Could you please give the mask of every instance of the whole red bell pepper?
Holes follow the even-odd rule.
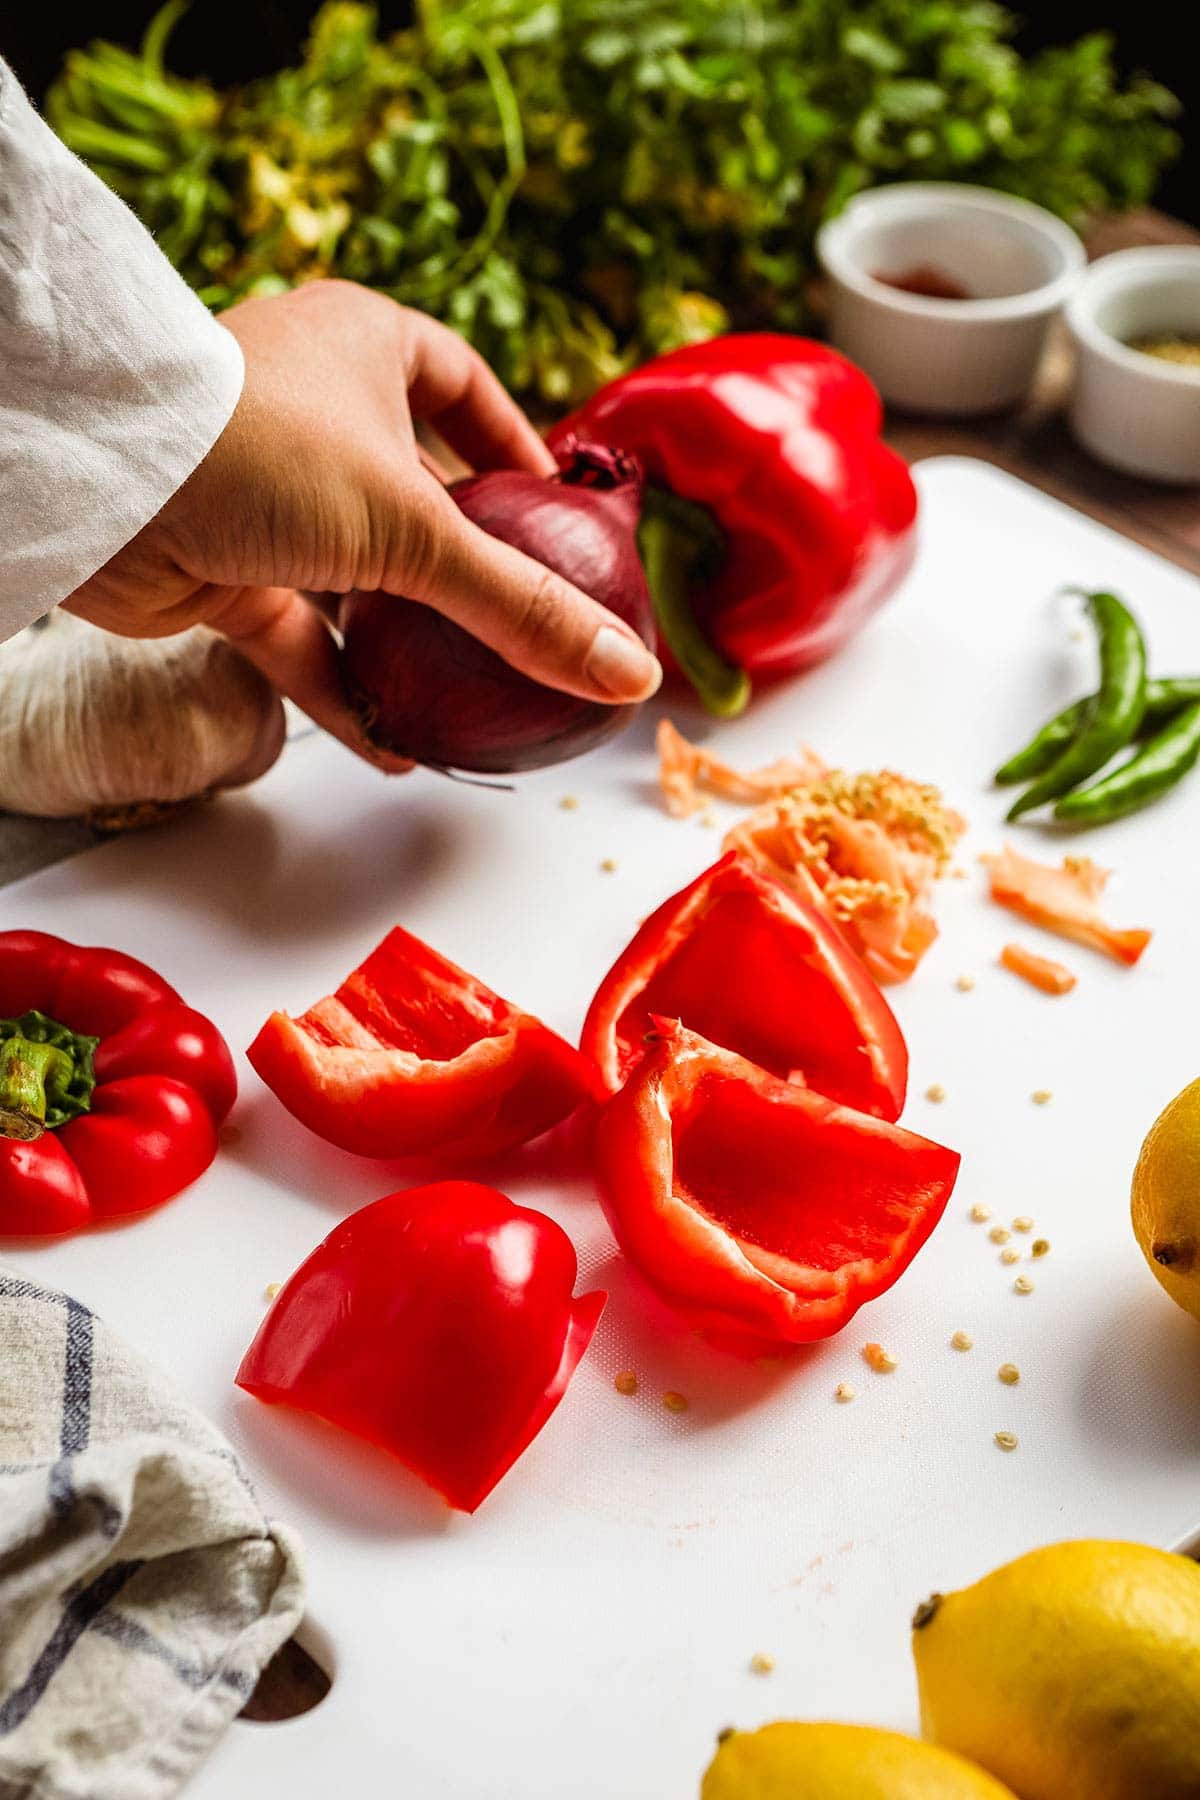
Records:
[[[892,1121],[904,1108],[908,1051],[893,1013],[858,957],[826,916],[732,851],[648,917],[600,984],[585,1020],[580,1048],[595,1064],[609,1093],[615,1091],[641,1059],[654,1014],[668,1016],[784,1079],[797,1080],[838,1101]]]
[[[155,1208],[196,1179],[217,1153],[217,1129],[236,1097],[236,1077],[228,1048],[212,1022],[186,1005],[174,988],[144,964],[113,949],[82,947],[38,931],[0,932],[0,1234],[56,1236],[102,1220]]]
[[[837,650],[894,589],[914,558],[917,496],[906,465],[881,439],[882,404],[868,377],[835,350],[800,337],[767,333],[726,335],[672,351],[604,387],[550,435],[552,449],[574,436],[634,453],[647,474],[639,544],[665,645],[711,711],[729,716],[746,706],[752,675],[777,676],[816,662]]]
[[[667,1019],[655,1020],[658,1040],[596,1121],[597,1170],[604,1208],[624,1253],[657,1290],[698,1329],[747,1348],[767,1342],[806,1342],[831,1335],[896,1281],[933,1230],[953,1189],[960,1160],[956,1152],[774,1076]]]
[[[342,1221],[289,1279],[272,1305],[237,1373],[237,1384],[260,1399],[308,1411],[390,1451],[462,1511],[474,1511],[521,1455],[555,1410],[591,1338],[607,1297],[600,1291],[573,1298],[577,1267],[571,1241],[554,1221],[477,1182],[449,1181],[386,1196]]]
[[[248,1050],[250,1063],[291,1113],[321,1137],[349,1151],[371,1157],[450,1156],[457,1162],[503,1151],[545,1132],[598,1092],[595,1074],[582,1055],[533,1016],[523,1012],[417,938],[397,926],[337,990],[296,1019],[278,1011],[269,1018]]]

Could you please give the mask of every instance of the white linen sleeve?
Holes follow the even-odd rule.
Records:
[[[233,413],[244,377],[240,347],[181,280],[131,210],[67,149],[34,110],[9,68],[0,59],[0,641],[41,615],[98,570],[153,517],[205,456]]]

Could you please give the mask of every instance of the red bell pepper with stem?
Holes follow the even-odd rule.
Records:
[[[781,1078],[801,1081],[831,1098],[892,1121],[903,1109],[907,1075],[906,1044],[891,1009],[857,956],[828,918],[732,851],[656,910],[643,924],[602,981],[585,1020],[580,1048],[595,1064],[609,1093],[617,1089],[641,1059],[653,1014],[672,1017],[717,1044],[742,1055]]]
[[[601,1291],[573,1298],[577,1259],[570,1241],[555,1221],[475,1182],[449,1181],[386,1196],[342,1221],[287,1282],[273,1304],[238,1370],[237,1384],[258,1398],[311,1412],[391,1452],[463,1511],[473,1512],[531,1443],[556,1407],[587,1348],[607,1297]]]
[[[236,1097],[236,1079],[228,1047],[211,1022],[185,1004],[175,989],[144,964],[115,950],[77,946],[40,931],[0,932],[0,1234],[57,1235],[102,1220],[155,1208],[195,1180],[216,1155],[217,1129]]]
[[[937,1224],[954,1186],[960,1159],[952,1150],[789,1083],[668,1020],[658,1019],[658,1040],[601,1114],[596,1129],[597,1170],[605,1212],[632,1265],[696,1328],[748,1348],[768,1342],[803,1343],[831,1335],[898,1279]]]
[[[906,572],[915,552],[916,492],[905,463],[881,440],[882,409],[877,392],[863,372],[829,347],[793,335],[729,334],[671,351],[604,387],[550,435],[552,449],[573,437],[632,452],[648,477],[639,540],[662,639],[708,708],[719,715],[737,714],[748,702],[751,676],[772,677],[802,668],[835,652],[886,598]]]
[[[247,1052],[252,1065],[289,1111],[318,1135],[347,1150],[371,1157],[451,1156],[456,1162],[500,1152],[542,1134],[599,1091],[595,1075],[581,1054],[533,1016],[523,1012],[411,934],[397,926],[337,990],[296,1019],[278,1011],[270,1017]]]

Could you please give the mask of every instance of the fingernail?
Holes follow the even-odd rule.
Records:
[[[614,698],[627,701],[647,698],[658,690],[662,679],[662,669],[657,659],[635,638],[605,624],[596,633],[585,666],[585,672],[598,688]]]

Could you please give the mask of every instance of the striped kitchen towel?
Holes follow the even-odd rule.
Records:
[[[218,1432],[171,1391],[170,1385],[78,1301],[0,1268],[0,1800],[160,1800],[175,1793],[240,1709],[272,1655],[292,1634],[302,1613],[303,1583],[296,1540],[266,1520],[242,1467]]]

